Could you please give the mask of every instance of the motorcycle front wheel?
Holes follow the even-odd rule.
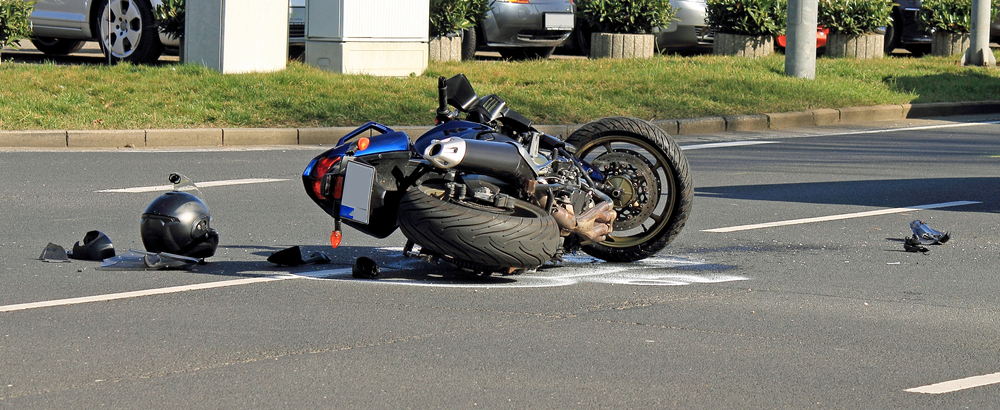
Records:
[[[652,256],[667,246],[680,233],[691,211],[693,198],[693,184],[688,163],[679,147],[665,131],[643,120],[626,117],[609,117],[590,122],[571,134],[566,141],[577,148],[577,156],[598,169],[605,177],[605,183],[613,186],[612,200],[617,217],[613,224],[613,231],[603,242],[582,246],[583,251],[592,256],[612,262],[632,262]]]
[[[488,271],[493,268],[533,269],[549,261],[561,245],[558,227],[554,218],[542,209],[525,201],[515,200],[513,210],[508,210],[469,203],[459,203],[443,200],[445,191],[442,184],[430,182],[409,188],[400,201],[397,216],[400,229],[406,237],[423,248],[443,256],[460,266]]]

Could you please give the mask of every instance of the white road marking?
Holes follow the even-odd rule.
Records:
[[[767,144],[773,144],[780,143],[777,141],[735,141],[731,142],[711,143],[680,146],[681,150],[690,150],[714,148],[734,147],[739,146],[745,146]]]
[[[994,373],[985,375],[977,376],[937,383],[929,385],[907,389],[903,391],[909,392],[928,394],[941,394],[994,384],[1000,383],[1000,373]]]
[[[288,181],[288,179],[275,179],[254,178],[250,179],[225,180],[201,182],[195,183],[199,188],[208,187],[238,185],[264,183],[275,182]],[[161,185],[159,186],[154,186],[114,189],[110,189],[95,191],[101,193],[143,193],[150,192],[169,191],[173,189],[173,185]]]
[[[900,208],[896,208],[862,212],[801,219],[790,220],[748,225],[703,230],[703,232],[723,233],[792,225],[857,218],[914,211],[968,205],[982,203],[978,201],[956,201],[952,202],[934,204],[922,205]]]
[[[153,289],[84,297],[71,298],[47,301],[0,306],[0,312],[5,312],[50,307],[96,302],[165,294],[242,285],[256,283],[260,283],[298,278],[297,276],[287,275],[281,275],[231,280]]]
[[[407,276],[407,272],[425,267],[424,262],[414,258],[405,258],[401,255],[381,262],[383,274],[377,280],[360,280],[352,278],[352,268],[345,268],[266,276],[100,295],[0,306],[0,313],[25,310],[123,299],[182,292],[272,282],[293,279],[332,280],[348,280],[381,284],[458,288],[528,288],[566,286],[581,283],[598,283],[620,285],[659,286],[680,286],[692,284],[704,284],[750,280],[745,277],[712,273],[704,274],[667,272],[663,269],[694,268],[707,265],[706,262],[674,257],[655,257],[629,264],[609,263],[590,257],[567,256],[562,264],[545,270],[516,276],[499,278],[501,282],[486,280],[457,280],[445,279],[436,274],[413,277]],[[393,248],[381,248],[388,251]]]
[[[835,133],[808,135],[810,137],[842,136],[843,135],[858,135],[882,133],[893,132],[900,132],[920,130],[925,130],[974,126],[988,124],[1000,124],[1000,121],[981,121],[983,122],[960,123],[922,126],[900,128],[896,128],[861,131],[851,131]]]

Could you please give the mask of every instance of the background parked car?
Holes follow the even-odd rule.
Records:
[[[707,0],[670,0],[671,6],[677,11],[671,24],[666,27],[654,27],[652,33],[655,37],[657,52],[689,51],[702,52],[711,51],[714,40],[714,34],[706,23],[707,10]],[[569,52],[584,55],[589,55],[590,45],[590,37],[593,31],[583,22],[578,19],[573,34],[563,47]]]
[[[652,32],[656,37],[656,46],[659,51],[700,50],[711,50],[714,40],[714,33],[710,31],[705,19],[707,15],[706,9],[707,5],[706,0],[671,0],[672,7],[677,10],[672,23],[668,26],[654,28]]]
[[[65,55],[80,50],[87,41],[99,41],[103,54],[116,61],[127,61],[135,63],[147,63],[157,60],[166,48],[174,49],[179,46],[179,39],[169,37],[158,31],[152,13],[158,5],[162,4],[160,0],[38,0],[30,17],[35,37],[30,41],[38,50],[49,55]],[[303,47],[305,40],[305,0],[289,0],[289,45]]]
[[[506,58],[518,59],[529,58],[548,58],[556,48],[564,43],[573,31],[575,23],[575,8],[573,0],[496,0],[483,21],[473,30],[465,31],[463,41],[463,59],[471,59],[476,49],[492,48]]]
[[[917,19],[921,4],[920,0],[896,0],[893,4],[893,9],[890,17],[891,25],[886,27],[884,51],[888,54],[899,47],[912,52],[924,52],[929,51],[931,42],[931,33],[925,30],[918,24]]]
[[[74,52],[80,49],[86,41],[98,41],[104,54],[114,60],[142,63],[156,60],[163,53],[164,45],[177,46],[180,41],[161,34],[156,27],[153,16],[153,11],[157,5],[161,4],[160,0],[110,0],[106,1],[92,0],[65,1],[61,0],[37,0],[30,18],[35,36],[32,42],[38,50],[50,55],[62,55]]]
[[[931,32],[924,29],[916,20],[921,7],[921,0],[894,0],[893,5],[893,10],[891,15],[892,25],[886,28],[885,41],[885,50],[887,54],[898,48],[906,49],[911,52],[923,53],[930,50],[932,38]],[[1000,16],[990,24],[990,35],[991,41],[998,41],[1000,37]]]

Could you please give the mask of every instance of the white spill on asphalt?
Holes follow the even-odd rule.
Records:
[[[489,277],[471,277],[458,274],[456,269],[438,267],[414,258],[401,257],[402,248],[381,248],[380,250],[396,253],[400,255],[380,258],[380,277],[367,282],[382,284],[456,288],[529,288],[567,286],[586,283],[646,286],[680,286],[694,284],[706,284],[749,280],[747,277],[724,274],[720,271],[736,268],[732,266],[712,264],[706,261],[670,256],[658,256],[632,263],[613,263],[587,256],[572,255],[565,257],[563,262],[553,265],[546,265],[536,271],[507,276],[496,274]],[[298,274],[311,279],[358,281],[346,269],[334,269]]]

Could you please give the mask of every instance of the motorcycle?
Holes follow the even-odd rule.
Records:
[[[314,158],[301,175],[307,195],[335,220],[330,245],[336,248],[342,240],[342,223],[373,237],[386,238],[398,228],[408,240],[403,253],[438,262],[444,261],[467,272],[513,274],[531,270],[580,250],[594,257],[613,262],[633,262],[653,255],[666,247],[679,234],[691,211],[694,188],[687,161],[677,145],[665,131],[643,120],[626,117],[603,118],[584,125],[564,139],[535,130],[530,120],[513,110],[497,95],[478,96],[464,73],[438,80],[438,105],[434,128],[412,141],[407,134],[371,121],[342,137],[335,147]]]

